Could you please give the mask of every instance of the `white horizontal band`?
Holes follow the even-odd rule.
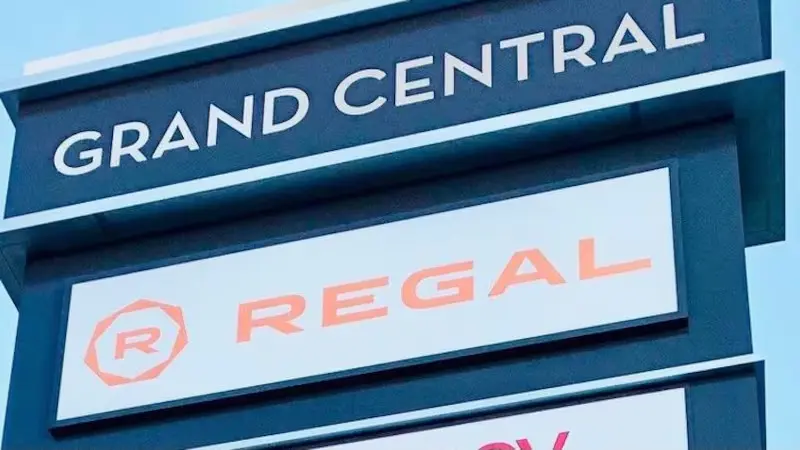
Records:
[[[238,30],[248,30],[247,35],[261,34],[375,8],[406,1],[406,0],[285,0],[278,4],[246,12],[182,27],[174,28],[134,38],[128,39],[28,62],[24,65],[23,75],[29,76],[57,70],[162,47],[214,35],[222,35]],[[151,55],[143,56],[147,60]]]
[[[396,426],[440,419],[467,413],[478,414],[499,409],[603,393],[608,391],[632,389],[644,385],[663,382],[693,374],[753,364],[764,360],[753,354],[646,372],[516,394],[397,414],[314,428],[195,448],[189,450],[253,450],[268,445],[286,444],[302,440],[334,437],[349,433],[374,431],[391,426]]]

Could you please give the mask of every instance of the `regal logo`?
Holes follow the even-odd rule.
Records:
[[[155,379],[167,369],[188,344],[188,337],[182,311],[180,307],[148,300],[138,300],[98,322],[91,337],[84,360],[87,366],[108,386],[114,386]]]

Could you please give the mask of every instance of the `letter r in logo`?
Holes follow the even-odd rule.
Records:
[[[151,327],[125,332],[121,332],[117,334],[115,349],[115,354],[114,358],[118,360],[123,359],[127,350],[135,349],[148,354],[158,352],[153,346],[161,337],[161,331],[157,328]]]
[[[113,386],[155,379],[169,366],[188,344],[188,339],[182,311],[180,307],[147,300],[138,300],[98,322],[91,337],[84,360],[89,369],[93,372],[108,386]],[[131,319],[141,321],[143,317],[147,322],[156,321],[162,325],[130,328]],[[125,315],[125,320],[118,320]],[[98,345],[100,341],[107,343]]]

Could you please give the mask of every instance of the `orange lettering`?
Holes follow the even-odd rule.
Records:
[[[151,327],[125,332],[118,333],[116,337],[115,354],[115,360],[123,359],[127,350],[135,349],[147,354],[157,353],[157,349],[151,347],[156,343],[162,334],[158,328]],[[143,335],[145,339],[140,339]]]
[[[651,259],[647,258],[624,263],[614,264],[602,267],[597,267],[596,263],[595,238],[582,239],[579,243],[579,272],[581,280],[585,280],[614,275],[650,268],[652,264]]]
[[[342,299],[341,295],[380,287],[387,286],[389,281],[388,276],[374,279],[325,288],[323,291],[323,314],[322,323],[323,327],[338,325],[386,316],[388,313],[388,307],[381,307],[340,315],[339,310],[356,306],[368,305],[374,302],[374,295],[370,294],[366,295]]]
[[[513,255],[496,282],[490,292],[490,297],[496,297],[503,294],[511,285],[533,282],[539,280],[545,280],[552,285],[562,284],[566,282],[563,277],[539,249],[518,252]],[[529,261],[533,265],[536,271],[528,273],[518,273],[525,261]]]
[[[423,280],[437,276],[472,270],[474,262],[469,261],[432,268],[425,269],[412,274],[402,285],[402,301],[411,309],[424,309],[473,300],[474,296],[474,279],[470,276],[449,280],[438,281],[436,285],[439,292],[450,289],[456,290],[452,294],[423,299],[417,293],[418,286]]]
[[[291,322],[301,316],[305,310],[306,306],[305,300],[302,296],[296,295],[289,295],[240,304],[238,314],[237,343],[248,342],[252,339],[252,332],[254,328],[266,327],[270,327],[282,333],[287,334],[296,333],[304,330]],[[274,316],[254,318],[254,312],[258,310],[266,309],[284,305],[290,307],[286,313]]]

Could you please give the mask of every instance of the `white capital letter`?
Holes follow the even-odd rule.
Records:
[[[444,62],[445,79],[444,96],[450,96],[455,94],[455,74],[456,70],[479,82],[488,87],[492,87],[492,53],[491,44],[484,44],[482,47],[482,56],[481,69],[479,70],[454,56],[446,52]]]
[[[590,27],[583,25],[576,25],[555,29],[554,32],[554,69],[555,73],[561,73],[565,71],[566,61],[571,60],[576,60],[585,67],[595,66],[596,62],[586,53],[591,50],[595,43],[595,33]],[[578,48],[568,51],[565,50],[565,37],[568,35],[577,35],[582,35],[583,42]]]
[[[635,21],[630,14],[626,13],[621,22],[603,59],[603,63],[607,63],[612,62],[617,55],[637,51],[644,51],[647,55],[657,51],[654,45]],[[625,44],[621,43],[629,32],[635,41]]]
[[[387,75],[384,71],[377,69],[366,69],[354,73],[345,78],[338,86],[335,91],[334,99],[336,107],[343,113],[348,115],[355,116],[364,115],[373,112],[385,104],[387,100],[384,96],[380,96],[370,103],[362,106],[354,106],[348,103],[346,99],[346,93],[351,85],[360,80],[369,78],[377,80],[383,80]]]
[[[150,136],[150,131],[146,124],[141,122],[130,122],[114,126],[112,134],[112,141],[110,155],[110,167],[119,167],[121,160],[121,156],[126,155],[131,156],[136,162],[140,163],[146,161],[145,155],[141,152],[141,148],[146,144]],[[123,146],[123,141],[124,133],[128,131],[134,131],[138,134],[135,142],[127,146]]]
[[[705,41],[705,33],[700,33],[680,38],[677,37],[677,30],[675,9],[675,5],[671,3],[663,5],[664,34],[665,36],[665,47],[667,50],[701,43]]]
[[[402,106],[431,100],[435,97],[433,91],[409,95],[408,92],[415,89],[419,89],[427,87],[431,84],[429,78],[424,78],[412,81],[407,81],[407,70],[433,64],[434,60],[433,55],[402,62],[396,64],[396,83],[395,102],[396,106]]]
[[[528,48],[530,44],[541,42],[545,40],[545,34],[541,32],[519,37],[503,40],[500,43],[500,49],[517,48],[517,77],[518,81],[524,81],[529,79],[529,50]]]
[[[288,87],[266,92],[264,98],[264,117],[262,129],[262,134],[265,135],[284,131],[296,125],[302,121],[308,113],[310,105],[310,101],[308,96],[303,90],[292,87]],[[291,118],[278,124],[274,123],[275,102],[278,97],[293,97],[298,103],[297,109]]]
[[[218,126],[219,122],[223,122],[231,128],[247,138],[251,138],[252,134],[254,99],[253,95],[249,95],[244,98],[243,117],[241,121],[235,118],[215,105],[211,103],[209,110],[207,141],[207,147],[213,147],[217,145],[218,139]]]
[[[71,176],[75,176],[88,173],[98,168],[102,162],[102,148],[95,148],[79,152],[79,160],[89,160],[87,164],[75,167],[67,165],[64,159],[67,152],[71,146],[81,141],[96,141],[101,138],[101,133],[94,131],[84,131],[73,135],[64,140],[57,148],[54,157],[54,164],[57,171],[64,175]]]
[[[189,127],[181,113],[177,112],[172,120],[154,152],[152,156],[153,159],[161,158],[166,151],[186,147],[192,151],[198,150],[199,146]],[[177,140],[172,141],[177,131],[180,132],[181,138]]]

